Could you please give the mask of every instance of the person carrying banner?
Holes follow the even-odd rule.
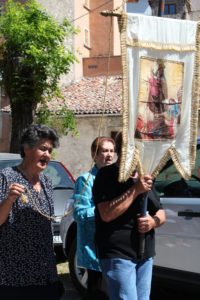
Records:
[[[91,154],[95,164],[91,170],[82,174],[77,178],[74,191],[73,198],[75,200],[74,205],[74,218],[77,223],[77,263],[79,267],[87,268],[88,274],[88,279],[87,290],[85,299],[90,300],[103,300],[107,299],[106,293],[103,289],[101,269],[100,270],[99,262],[96,256],[95,248],[94,243],[95,223],[94,216],[94,206],[92,194],[92,188],[95,177],[98,171],[103,167],[112,163],[114,158],[115,144],[114,140],[110,138],[106,137],[98,137],[92,142],[91,149]]]
[[[106,281],[110,300],[130,300],[134,299],[141,300],[149,300],[152,274],[153,258],[155,254],[155,245],[154,228],[161,226],[165,221],[165,213],[161,205],[158,197],[153,190],[153,182],[150,175],[146,175],[140,177],[131,176],[126,182],[118,182],[119,168],[122,140],[121,132],[117,137],[116,142],[116,151],[118,155],[117,162],[101,169],[96,176],[93,187],[93,197],[95,205],[96,239],[97,251],[103,275]],[[144,217],[140,217],[141,207],[144,192],[149,192],[148,203],[148,214]],[[143,257],[140,257],[139,246],[140,234],[145,234],[145,247]]]

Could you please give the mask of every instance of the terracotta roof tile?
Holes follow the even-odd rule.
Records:
[[[65,100],[57,99],[49,103],[49,108],[53,111],[59,110],[64,104],[75,114],[100,114],[103,112],[106,114],[117,114],[121,113],[122,86],[122,77],[117,76],[108,77],[107,84],[107,90],[104,104],[104,100],[106,85],[106,77],[86,77],[77,82],[75,82],[68,86],[62,89],[62,94]]]
[[[52,112],[58,111],[64,106],[73,111],[72,112],[77,115],[94,114],[121,114],[122,86],[122,77],[118,76],[112,76],[108,77],[107,84],[107,88],[106,97],[105,97],[106,83],[106,78],[101,76],[102,77],[86,77],[65,87],[62,88],[62,93],[63,99],[57,98],[47,103],[49,108]],[[3,108],[2,107],[1,111],[10,112],[10,106],[7,106]],[[104,96],[105,98],[105,103],[104,102]]]

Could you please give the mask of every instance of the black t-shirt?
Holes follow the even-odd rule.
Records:
[[[99,258],[114,258],[112,257],[127,259],[139,259],[139,245],[140,235],[137,229],[137,215],[141,213],[141,208],[143,195],[139,195],[127,210],[127,211],[112,221],[104,222],[101,218],[96,204],[107,201],[111,201],[115,198],[121,195],[134,184],[133,178],[129,178],[126,182],[118,182],[119,169],[116,164],[113,164],[100,169],[95,179],[93,187],[93,193],[95,206],[96,236],[97,251]],[[155,244],[154,229],[145,234],[145,249],[143,258],[151,257],[155,255]],[[149,192],[147,209],[150,215],[155,215],[156,211],[162,208],[158,197],[153,191]]]

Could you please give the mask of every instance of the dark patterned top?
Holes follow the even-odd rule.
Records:
[[[53,198],[52,185],[49,179],[44,174],[40,174],[40,180],[42,188],[41,192],[39,193],[33,189],[33,187],[23,175],[16,167],[3,169],[0,174],[0,202],[4,200],[7,196],[8,190],[8,186],[12,183],[18,183],[24,185],[30,193],[25,193],[28,198],[28,203],[23,204],[19,197],[14,204],[6,222],[0,226],[0,285],[11,286],[45,285],[58,280],[54,251],[53,250],[53,242],[51,221],[46,217],[40,214],[33,203],[34,201],[37,207],[46,215],[53,215]]]

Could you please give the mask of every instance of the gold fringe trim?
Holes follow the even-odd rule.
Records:
[[[126,40],[127,46],[145,48],[151,48],[157,50],[169,50],[179,52],[187,52],[196,51],[196,46],[193,44],[184,45],[172,44],[164,44],[155,42],[151,42],[141,41],[136,39],[130,40],[132,39],[128,39]]]
[[[191,117],[190,138],[190,156],[191,160],[190,163],[191,171],[194,167],[196,158],[196,148],[198,132],[198,113],[200,97],[200,22],[197,23],[196,40],[196,47],[197,49],[195,54],[194,71],[193,79],[192,96],[192,106],[191,110],[192,114]]]
[[[128,136],[129,113],[128,108],[129,101],[128,80],[127,55],[126,35],[127,23],[127,14],[123,12],[122,13],[118,18],[118,22],[120,34],[121,44],[121,48],[122,70],[123,75],[122,80],[122,97],[123,101],[122,106],[123,115],[122,126],[123,129],[122,134],[123,138],[122,139],[122,148],[120,160],[119,175],[119,179],[118,177],[119,182],[123,182],[127,180],[131,175],[133,171],[133,170],[137,169],[140,175],[142,172],[142,166],[140,162],[139,155],[139,150],[135,147],[134,151],[133,152],[133,156],[128,172],[126,172],[125,167],[125,163],[128,153],[127,154]]]
[[[157,166],[151,174],[153,178],[157,178],[156,177],[162,169],[166,164],[169,159],[172,158],[173,162],[176,167],[176,168],[183,178],[187,180],[188,179],[190,178],[191,174],[186,172],[185,171],[182,167],[180,160],[179,154],[178,153],[176,149],[172,146],[170,146],[167,150]]]
[[[127,181],[128,179],[132,174],[134,170],[138,170],[139,175],[142,175],[143,173],[142,166],[140,162],[139,153],[138,149],[135,146],[135,149],[133,153],[133,157],[129,168],[127,172],[126,173],[124,168],[123,171],[124,172],[119,172],[119,180],[120,182]],[[123,159],[120,164],[120,168],[122,164],[122,162],[124,167],[125,165],[125,160]],[[124,147],[123,145],[123,147],[122,150]]]
[[[127,155],[128,135],[128,122],[129,118],[128,109],[128,103],[129,103],[127,79],[128,73],[127,63],[126,38],[127,19],[127,15],[126,13],[122,13],[118,20],[120,34],[121,44],[121,48],[122,70],[123,75],[122,84],[122,97],[123,101],[122,106],[123,113],[122,128],[123,128],[122,135],[122,139],[123,141],[121,154],[119,172],[119,181],[121,182],[126,180],[125,162],[126,160]],[[136,156],[133,161],[137,160]]]

